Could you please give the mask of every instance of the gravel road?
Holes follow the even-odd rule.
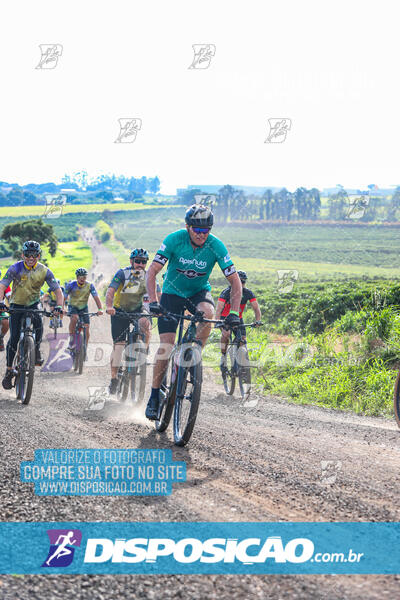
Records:
[[[237,397],[227,399],[216,374],[207,369],[198,418],[190,445],[182,449],[173,446],[170,431],[160,436],[144,418],[113,404],[100,414],[87,410],[89,387],[108,385],[110,368],[103,362],[103,366],[86,364],[82,377],[71,373],[41,373],[37,367],[32,401],[25,408],[16,402],[14,393],[0,390],[1,435],[0,446],[0,515],[4,521],[399,521],[400,434],[393,421],[362,417],[314,407],[293,405],[271,397],[260,396],[256,408],[244,408]],[[63,598],[67,594],[78,599],[184,598],[189,599],[217,598],[230,599],[258,598],[339,599],[398,598],[400,576],[125,576],[0,576],[0,598],[24,600]],[[19,461],[33,459],[35,448],[173,448],[173,458],[187,462],[187,482],[174,485],[173,495],[166,497],[70,497],[39,497],[34,494],[32,485],[19,481]],[[109,316],[92,319],[92,342],[107,344],[111,342]],[[103,247],[97,267],[107,280],[116,267]],[[45,355],[49,348],[45,342],[42,347]],[[3,370],[5,358],[3,352],[0,361]]]

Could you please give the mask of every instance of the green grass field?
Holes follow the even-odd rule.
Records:
[[[54,274],[56,279],[60,279],[61,283],[75,277],[75,271],[78,266],[82,266],[89,269],[92,263],[92,255],[89,246],[81,241],[71,242],[60,243],[55,257],[51,257],[46,253],[47,262],[49,267]],[[0,259],[0,267],[3,275],[7,268],[17,260],[14,259]]]
[[[51,269],[57,279],[60,279],[61,283],[63,284],[65,280],[75,279],[75,270],[79,267],[84,267],[89,270],[92,264],[92,254],[89,246],[85,243],[81,241],[71,242],[60,243],[55,257],[48,257],[47,259],[49,268]]]
[[[84,213],[109,211],[113,212],[118,211],[133,211],[142,209],[151,210],[160,208],[159,205],[148,205],[141,203],[105,203],[101,204],[82,204],[70,205],[66,204],[63,209],[63,214],[74,213]],[[44,216],[45,210],[45,206],[12,206],[0,207],[0,217],[19,217]],[[57,219],[50,219],[50,222],[55,222]]]
[[[254,284],[273,286],[277,279],[276,271],[280,269],[296,269],[299,274],[299,281],[325,281],[334,279],[365,278],[400,278],[400,265],[397,260],[400,253],[400,231],[397,227],[384,226],[357,227],[294,225],[286,226],[278,225],[262,227],[244,225],[245,226],[214,226],[213,233],[222,239],[228,248],[237,268],[247,271]],[[128,213],[117,215],[112,219],[116,241],[120,241],[127,250],[136,247],[145,247],[151,255],[156,252],[161,242],[167,234],[183,226],[183,209],[173,207],[168,212],[158,211],[153,214],[151,221],[142,210],[140,220],[133,219]],[[223,281],[220,271],[217,267],[212,273],[212,281],[216,281],[218,285]],[[120,246],[119,252],[124,253]]]

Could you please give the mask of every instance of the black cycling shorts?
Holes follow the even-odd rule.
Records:
[[[202,290],[189,298],[185,298],[174,294],[162,293],[160,301],[160,305],[170,312],[177,314],[183,314],[186,309],[192,314],[196,312],[198,304],[202,302],[209,302],[213,307],[215,306],[210,290]],[[165,333],[175,333],[178,325],[177,321],[163,317],[158,317],[158,330],[160,334]]]
[[[81,309],[79,309],[75,306],[69,305],[68,308],[68,316],[73,315],[71,314],[76,314],[81,316],[84,323],[86,324],[90,324],[90,320],[88,312],[88,306],[85,307]]]
[[[111,330],[113,341],[114,343],[121,342],[125,342],[127,338],[127,334],[129,329],[129,319],[125,317],[123,313],[120,309],[116,308],[116,314],[111,317]],[[143,312],[142,305],[140,307],[134,310],[128,312],[136,312],[140,313]]]

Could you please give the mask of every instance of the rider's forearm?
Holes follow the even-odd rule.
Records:
[[[231,303],[231,312],[239,313],[241,297],[242,297],[242,286],[238,275],[236,279],[235,277],[231,282],[231,291],[230,295]]]
[[[98,309],[101,310],[102,308],[102,306],[99,296],[95,296],[94,299]]]
[[[255,318],[256,321],[261,321],[261,312],[259,307],[252,307],[254,308]]]
[[[147,272],[146,279],[146,284],[147,290],[149,297],[149,302],[157,302],[156,285],[156,273],[154,268],[153,267],[153,263],[149,268]]]
[[[6,287],[5,285],[0,283],[0,301],[3,301],[4,299],[4,292],[5,294]]]
[[[107,289],[106,296],[106,308],[108,309],[112,308],[114,295],[115,293],[115,289],[110,287]]]
[[[62,292],[59,288],[55,290],[56,300],[57,304],[62,307],[63,307],[64,303],[64,297]]]

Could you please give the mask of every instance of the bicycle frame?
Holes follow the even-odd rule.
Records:
[[[83,361],[86,357],[87,343],[87,329],[86,325],[83,320],[83,316],[80,314],[78,314],[78,318],[75,325],[74,338],[74,342],[73,346],[71,350],[71,354],[73,361],[74,370],[76,371],[79,370],[79,374],[83,373],[82,372],[83,366]],[[83,347],[84,355],[79,361],[81,349],[81,332],[83,336]],[[86,313],[89,317],[98,315],[96,311],[92,313]],[[70,314],[68,315],[70,318],[74,315]]]
[[[146,378],[146,366],[144,350],[144,334],[140,332],[139,321],[142,317],[149,317],[148,313],[129,312],[122,310],[122,313],[117,313],[128,320],[128,326],[125,332],[126,339],[125,340],[124,351],[125,365],[118,365],[118,372],[117,377],[118,381],[117,392],[118,400],[125,401],[128,395],[129,389],[131,390],[131,400],[137,403],[141,403],[144,397]],[[138,362],[138,352],[141,357]]]

